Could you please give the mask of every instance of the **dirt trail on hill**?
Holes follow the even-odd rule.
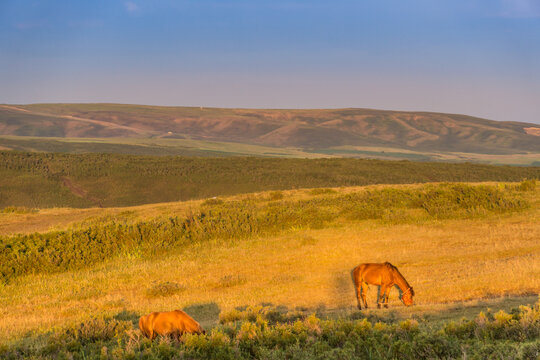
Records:
[[[90,196],[88,196],[88,192],[83,189],[72,182],[72,180],[66,177],[62,177],[62,181],[63,185],[67,187],[73,194],[77,196],[88,200],[98,207],[103,208],[102,204],[100,200],[94,197]]]
[[[77,121],[91,123],[97,125],[103,126],[112,129],[120,129],[130,131],[140,135],[149,135],[151,132],[141,129],[129,126],[121,125],[101,120],[97,120],[79,117],[68,115],[61,115],[41,112],[37,112],[24,109],[13,106],[5,105],[0,105],[0,108],[23,112],[34,115],[53,117],[60,118]]]
[[[5,105],[0,105],[0,107],[12,110],[25,112],[28,113],[32,113],[31,111],[24,109],[18,108],[13,106]]]

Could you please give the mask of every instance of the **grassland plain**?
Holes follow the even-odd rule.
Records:
[[[0,153],[0,208],[15,206],[33,208],[66,207],[84,208],[100,206],[105,207],[129,206],[161,202],[179,201],[268,190],[402,183],[415,183],[441,181],[519,181],[525,178],[540,178],[540,167],[526,167],[494,166],[464,163],[460,164],[350,159],[287,159],[244,157],[220,158],[137,156],[110,154],[79,154],[27,153],[6,151]]]
[[[11,150],[27,152],[85,153],[112,153],[134,155],[159,156],[187,156],[210,157],[241,156],[250,156],[296,158],[319,158],[336,157],[332,155],[302,151],[295,148],[285,147],[281,148],[248,144],[229,142],[211,141],[188,139],[150,138],[76,138],[54,137],[6,136],[0,136],[0,146],[7,150]],[[508,157],[517,159],[527,154],[516,154]],[[524,162],[520,165],[528,165]]]
[[[92,209],[72,210],[83,214],[74,218],[75,224],[59,222],[54,238],[65,232],[97,233],[116,223],[138,232],[141,244],[133,243],[128,236],[112,236],[114,241],[126,244],[93,265],[85,262],[57,270],[35,267],[31,274],[12,277],[0,287],[0,338],[4,339],[4,356],[135,358],[139,357],[236,358],[346,358],[351,357],[392,358],[402,354],[404,358],[462,357],[483,358],[497,355],[503,358],[535,358],[539,352],[540,311],[533,306],[509,314],[496,311],[536,302],[540,286],[540,196],[534,180],[516,184],[439,184],[277,191],[181,203],[118,209],[99,215]],[[349,270],[360,262],[391,260],[416,289],[416,307],[402,308],[393,290],[389,310],[354,311],[355,301]],[[188,337],[182,346],[163,340],[154,345],[140,338],[131,321],[145,312],[183,307],[212,331],[208,338]],[[159,225],[177,215],[178,229],[186,229],[186,219],[194,231],[186,238],[172,236],[179,243],[156,251],[140,245],[146,242],[157,244],[171,230]],[[4,245],[35,244],[52,234],[46,232],[30,236],[1,238]],[[40,216],[39,212],[30,214],[12,212],[9,216]],[[449,322],[477,315],[473,321]],[[158,231],[145,233],[145,223]],[[369,297],[373,305],[376,289],[372,289]],[[79,251],[68,244],[64,251]],[[92,253],[92,242],[85,250]]]
[[[506,154],[486,154],[476,153],[432,151],[416,151],[392,147],[362,146],[341,146],[318,149],[301,149],[293,147],[273,147],[242,143],[187,139],[153,138],[76,138],[54,137],[10,136],[0,136],[0,150],[10,150],[26,152],[48,152],[81,154],[86,153],[103,153],[154,156],[187,156],[210,157],[251,156],[289,158],[328,158],[343,157],[369,159],[392,160],[459,162],[468,162],[501,165],[540,166],[540,153],[528,152],[522,152]]]

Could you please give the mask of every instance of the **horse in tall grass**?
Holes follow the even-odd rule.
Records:
[[[368,308],[366,297],[368,289],[368,284],[381,286],[377,298],[377,305],[379,309],[381,305],[380,299],[382,294],[382,302],[385,308],[388,308],[388,299],[390,290],[393,286],[397,286],[400,290],[400,300],[407,306],[413,305],[413,297],[415,294],[413,289],[396,267],[388,262],[383,263],[363,263],[354,268],[351,273],[357,297],[358,308],[362,310],[361,303],[361,299],[365,308]]]
[[[205,334],[204,330],[197,321],[192,318],[182,310],[174,310],[176,311],[164,312],[154,312],[148,315],[142,316],[139,321],[139,327],[142,333],[147,337],[152,340],[158,335],[165,336],[171,336],[179,340],[183,333]]]

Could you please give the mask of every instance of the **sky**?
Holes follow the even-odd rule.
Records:
[[[540,0],[266,0],[76,0],[0,0],[0,103],[23,104],[41,102],[109,102],[160,105],[266,108],[328,108],[357,107],[381,109],[460,113],[497,120],[540,123]]]

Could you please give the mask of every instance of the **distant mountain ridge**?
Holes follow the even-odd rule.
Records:
[[[29,105],[0,105],[0,135],[51,137],[74,137],[95,138],[128,137],[184,138],[224,141],[282,147],[294,147],[313,150],[344,146],[373,146],[398,148],[419,151],[439,151],[494,154],[509,154],[523,152],[540,153],[540,125],[518,122],[501,122],[463,115],[426,112],[393,111],[353,108],[347,109],[324,109],[302,110],[207,108],[199,107],[172,107],[114,104],[33,104]]]

